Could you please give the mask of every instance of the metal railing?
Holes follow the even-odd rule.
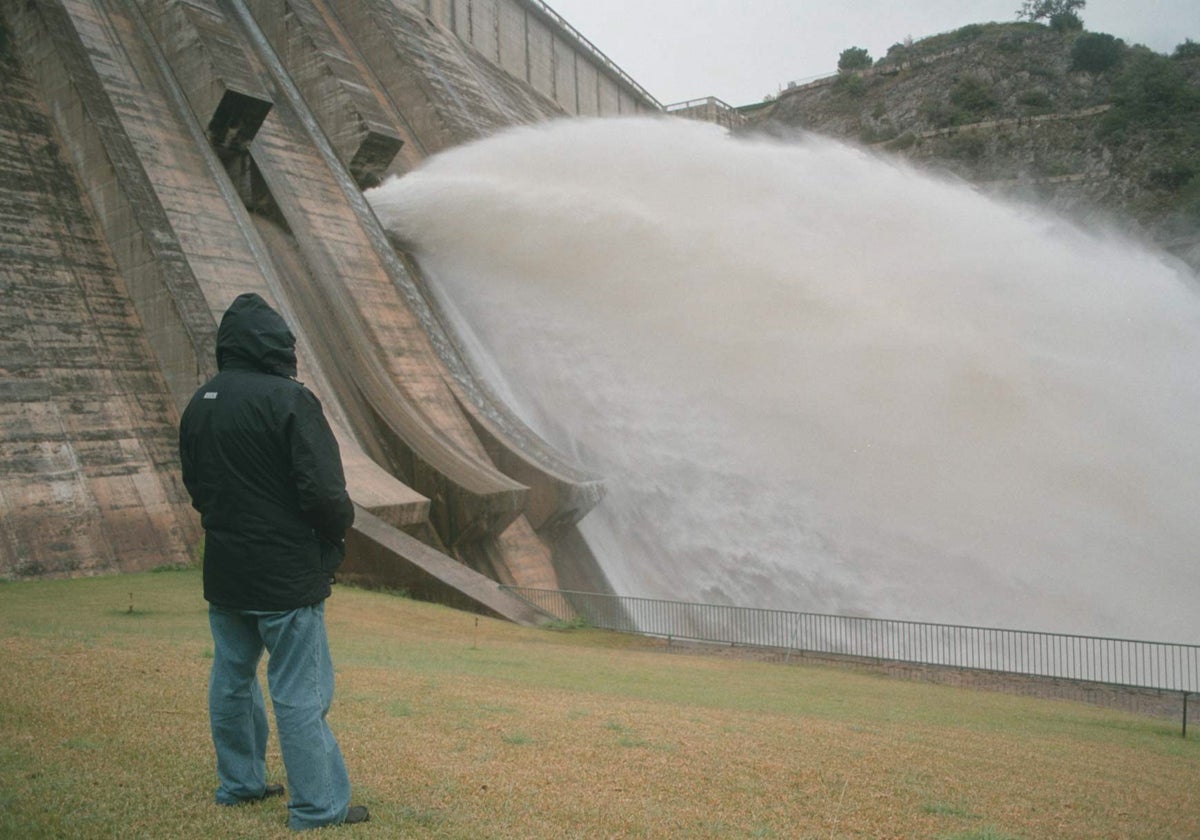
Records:
[[[578,617],[593,627],[675,639],[767,648],[1109,684],[1118,686],[1190,693],[1200,692],[1200,645],[1170,643],[773,610],[508,586],[507,590],[549,616],[568,622]]]
[[[680,110],[686,110],[699,107],[712,106],[722,110],[728,110],[733,111],[737,108],[714,96],[707,96],[680,102],[672,103],[663,106],[667,112],[672,112]]]
[[[666,105],[664,110],[673,115],[714,123],[729,128],[736,128],[745,124],[745,118],[740,111],[717,97],[711,96]]]

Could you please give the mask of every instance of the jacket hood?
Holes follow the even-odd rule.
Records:
[[[223,370],[229,367],[248,367],[268,373],[294,378],[297,373],[295,349],[296,339],[283,318],[258,294],[246,293],[237,297],[223,315],[218,329],[216,351],[218,369]]]

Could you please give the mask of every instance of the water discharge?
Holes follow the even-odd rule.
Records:
[[[618,594],[1187,642],[1200,642],[1200,296],[1193,273],[1114,237],[1087,234],[1061,220],[1001,202],[828,140],[735,140],[713,126],[666,118],[562,122],[514,130],[443,154],[368,196],[382,219],[406,241],[514,409],[551,442],[605,478],[609,496],[581,525]]]

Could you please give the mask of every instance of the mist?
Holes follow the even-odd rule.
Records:
[[[580,525],[618,594],[761,607],[1188,642],[1200,641],[1200,515],[1200,301],[1194,273],[1111,232],[1090,233],[1032,208],[1003,203],[830,140],[735,139],[713,126],[678,119],[565,120],[512,131],[446,152],[367,195],[383,221],[411,246],[431,285],[514,410],[554,445],[604,478],[609,495]]]

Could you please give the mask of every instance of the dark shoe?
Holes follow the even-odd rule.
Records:
[[[342,824],[355,824],[367,822],[370,818],[368,808],[362,805],[354,805],[349,807],[345,818]]]
[[[282,784],[267,784],[262,795],[257,797],[247,798],[229,802],[222,801],[218,800],[218,804],[226,806],[238,806],[258,803],[269,798],[283,796],[287,792]]]

